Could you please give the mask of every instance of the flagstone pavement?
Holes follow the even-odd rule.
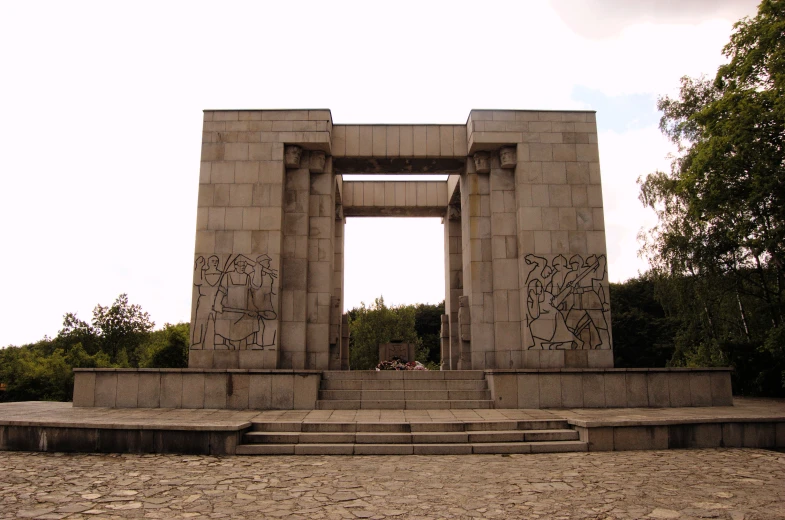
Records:
[[[493,456],[333,456],[225,457],[166,455],[109,455],[0,452],[0,518],[291,518],[295,519],[412,518],[537,518],[560,519],[716,518],[738,520],[785,518],[785,453],[753,449],[704,449]]]

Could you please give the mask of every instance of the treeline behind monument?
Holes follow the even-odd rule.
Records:
[[[54,338],[45,337],[39,341],[19,347],[9,346],[0,350],[0,384],[5,384],[5,390],[0,393],[0,401],[18,401],[37,400],[70,401],[73,394],[73,368],[186,368],[189,342],[189,323],[167,324],[162,329],[154,330],[154,324],[140,306],[129,303],[127,295],[121,294],[111,306],[96,305],[91,322],[87,323],[72,313],[65,314],[62,328]]]
[[[683,366],[732,366],[736,370],[732,376],[735,395],[785,397],[785,334],[783,327],[770,324],[765,302],[741,288],[737,292],[737,281],[729,277],[664,276],[648,273],[610,287],[615,366],[621,368]],[[97,305],[90,324],[69,313],[65,315],[63,327],[56,336],[18,347],[10,346],[0,350],[0,381],[7,387],[0,395],[2,401],[43,400],[69,401],[73,391],[73,368],[182,368],[187,366],[189,323],[169,324],[155,331],[148,315],[122,295],[108,307]],[[351,333],[350,356],[352,369],[373,369],[378,362],[378,344],[394,340],[416,343],[417,360],[438,371],[440,360],[440,317],[444,310],[444,303],[388,306],[381,297],[369,306],[362,305],[349,311]]]

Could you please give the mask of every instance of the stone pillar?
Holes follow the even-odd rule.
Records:
[[[253,131],[261,116],[260,112],[205,111],[197,216],[189,368],[277,368],[280,347],[280,285],[282,230],[282,210],[284,171],[284,146]]]
[[[329,347],[330,319],[333,291],[334,252],[333,248],[335,221],[335,180],[332,170],[332,160],[327,158],[321,171],[312,168],[310,175],[310,199],[308,237],[307,323],[306,332],[306,368],[310,369],[325,370],[329,368]],[[321,152],[311,152],[312,156]]]
[[[557,142],[534,142],[518,144],[515,174],[518,203],[519,283],[524,367],[544,368],[569,367],[613,367],[607,268],[598,153],[593,114],[572,113],[556,114],[540,113],[539,121],[528,126],[557,137]]]
[[[333,281],[330,322],[330,370],[341,370],[341,331],[343,322],[342,317],[343,308],[344,268],[343,254],[344,238],[344,228],[345,222],[341,205],[337,199],[335,207],[334,240],[333,245],[334,252]]]
[[[308,236],[310,197],[310,176],[307,150],[296,166],[293,164],[287,169],[284,187],[283,242],[282,305],[281,368],[306,369],[306,323],[307,311],[306,300],[308,273]]]
[[[458,322],[459,328],[459,342],[460,348],[458,358],[458,370],[470,369],[471,351],[471,318],[469,300],[469,296],[459,296]]]
[[[448,321],[448,347],[443,349],[441,362],[443,370],[456,370],[460,356],[460,342],[458,326],[458,311],[459,305],[458,298],[463,294],[463,277],[461,227],[461,217],[460,200],[455,204],[448,205],[447,214],[444,220],[444,229],[445,251],[444,255],[445,265],[445,311]]]
[[[440,370],[450,370],[449,359],[450,361],[450,341],[449,320],[449,316],[446,314],[441,315],[440,339],[441,355],[440,366]]]
[[[489,164],[488,152],[478,152],[473,159],[469,158],[465,175],[461,176],[460,188],[461,192],[461,211],[463,275],[464,291],[470,305],[471,327],[470,354],[462,348],[459,369],[479,369],[490,368],[485,360],[493,357],[494,346],[492,257]]]
[[[510,164],[510,149],[503,150],[504,163],[500,163],[500,155],[493,152],[490,177],[491,239],[493,279],[493,300],[495,352],[495,360],[486,359],[486,368],[522,368],[521,345],[521,328],[519,300],[519,284],[517,252],[516,199],[514,171],[510,168],[501,168],[502,164],[514,167],[515,163]],[[514,161],[514,148],[512,153]]]
[[[306,332],[311,191],[309,171],[329,172],[332,122],[329,110],[233,110],[229,111],[205,111],[204,120],[193,284],[192,331],[189,366],[196,368],[306,368]]]
[[[342,318],[341,337],[341,365],[340,370],[350,370],[350,360],[349,345],[350,333],[348,321],[348,314],[343,314]]]

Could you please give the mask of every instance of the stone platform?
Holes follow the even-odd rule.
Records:
[[[566,409],[315,410],[281,410],[153,409],[79,408],[70,403],[30,402],[0,404],[0,450],[20,451],[132,453],[178,453],[224,455],[266,451],[249,445],[278,445],[270,451],[331,454],[349,452],[353,454],[426,453],[493,453],[526,453],[538,451],[612,451],[712,447],[785,448],[785,400],[735,398],[734,406],[674,408]],[[275,424],[280,432],[289,432],[288,441],[297,435],[297,442],[280,442],[287,439],[256,436],[261,442],[247,442],[245,435],[269,429]],[[324,442],[329,437],[299,439],[303,433],[342,433],[342,442]],[[356,442],[365,433],[391,433],[406,434],[386,438],[365,436],[370,442]],[[422,434],[429,431],[443,437],[431,436],[432,442],[423,442]]]
[[[80,407],[290,410],[339,409],[415,409],[546,408],[704,407],[733,405],[729,368],[667,368],[645,369],[585,368],[554,368],[503,370],[387,371],[348,371],[232,369],[191,369],[75,369],[74,405]]]

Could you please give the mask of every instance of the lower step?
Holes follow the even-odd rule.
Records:
[[[518,454],[541,453],[574,452],[588,452],[588,443],[581,441],[553,441],[551,442],[518,442],[447,444],[245,444],[237,446],[236,455],[457,455],[482,454]]]
[[[430,432],[462,432],[512,430],[567,430],[571,428],[566,420],[491,420],[487,421],[477,420],[460,421],[456,420],[419,422],[413,420],[406,422],[343,422],[333,421],[327,422],[307,421],[252,421],[251,431],[260,432],[294,432],[315,433],[340,432],[344,433],[365,432],[392,432],[407,433]]]
[[[493,408],[493,400],[318,400],[316,403],[316,409],[321,410],[348,410],[371,409],[409,409],[424,410],[447,409],[489,409]]]
[[[347,444],[371,444],[376,445],[399,444],[446,444],[528,442],[572,441],[580,439],[578,432],[570,429],[563,430],[501,430],[457,432],[350,432],[249,432],[244,435],[243,440],[245,444],[322,444],[326,445]]]

